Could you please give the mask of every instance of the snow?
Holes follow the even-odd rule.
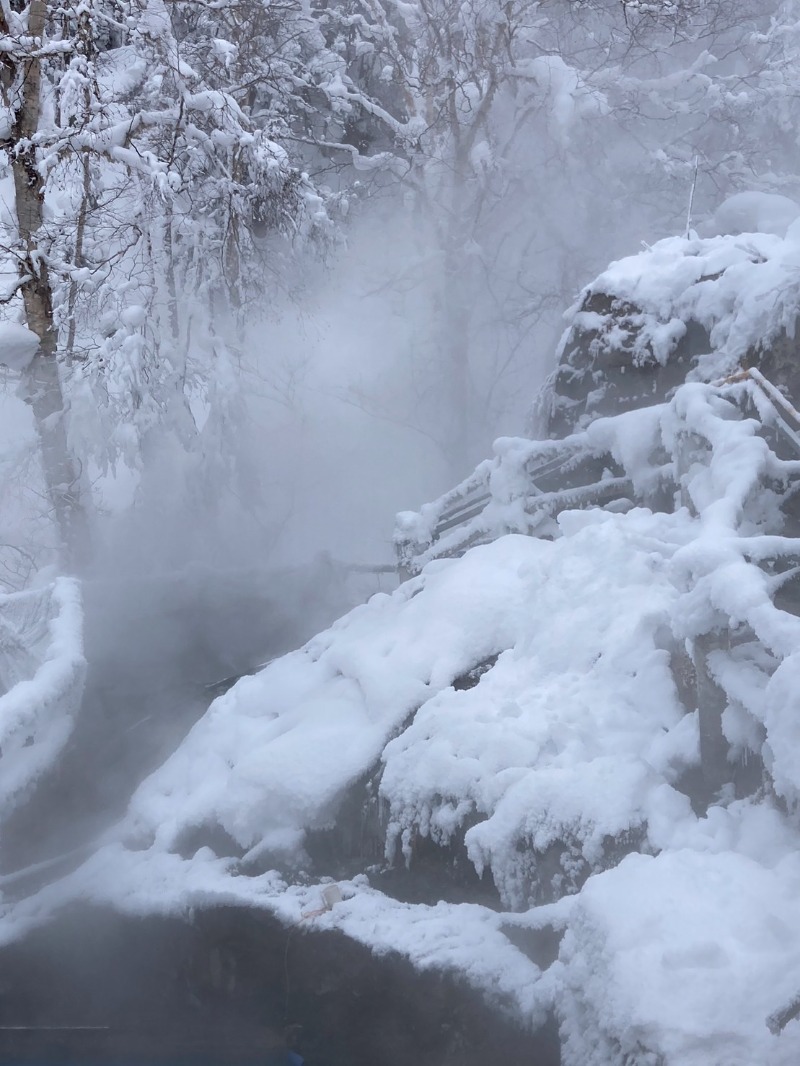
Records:
[[[667,404],[595,422],[569,442],[572,456],[609,454],[642,493],[667,476],[681,506],[668,515],[639,505],[618,511],[557,507],[546,539],[509,533],[453,559],[435,559],[394,594],[376,596],[301,649],[242,682],[216,702],[171,759],[139,788],[121,831],[111,884],[86,871],[93,892],[127,907],[188,906],[202,890],[266,907],[289,922],[318,907],[320,887],[308,883],[305,832],[332,825],[345,792],[366,772],[379,773],[389,859],[412,861],[420,834],[442,845],[462,837],[477,870],[490,869],[503,907],[398,904],[361,880],[341,884],[346,899],[316,921],[342,930],[379,951],[398,950],[420,965],[454,970],[535,1025],[553,1008],[561,1021],[567,1064],[642,1062],[736,1064],[793,1062],[800,1050],[800,1025],[790,1022],[779,1036],[765,1022],[800,990],[800,938],[792,910],[798,887],[797,826],[764,792],[737,802],[723,794],[699,817],[681,788],[683,773],[698,769],[698,717],[679,700],[671,667],[674,655],[689,654],[697,637],[728,626],[746,635],[730,648],[719,640],[709,655],[709,669],[730,698],[723,719],[735,759],[762,755],[773,768],[775,790],[792,804],[800,784],[795,767],[798,621],[772,604],[772,583],[758,556],[794,543],[766,529],[773,485],[797,476],[797,461],[777,459],[765,440],[748,381],[721,387],[689,383]],[[506,439],[466,485],[468,493],[487,488],[493,534],[515,518],[520,497],[530,490],[527,467],[563,444]],[[218,824],[274,872],[252,878],[236,859],[218,858],[206,849],[186,860],[173,853],[192,827]],[[559,959],[545,972],[510,943],[502,929],[525,924],[566,928]],[[426,514],[402,516],[404,528],[426,538],[435,516],[454,503],[452,492]],[[453,680],[497,657],[472,689],[453,688]],[[761,400],[761,419],[774,417]],[[133,871],[120,880],[120,862]]]
[[[15,939],[75,898],[111,905],[133,914],[178,914],[224,903],[264,909],[298,929],[338,929],[379,953],[400,952],[419,967],[453,971],[534,1028],[552,1010],[561,1025],[564,1066],[788,1066],[800,1060],[800,1019],[775,1024],[800,992],[800,823],[800,619],[774,601],[799,556],[782,509],[800,475],[800,449],[775,452],[776,431],[789,413],[751,376],[713,384],[689,380],[664,403],[593,422],[563,442],[501,438],[489,458],[455,490],[400,520],[398,540],[413,576],[391,594],[377,594],[298,650],[274,661],[218,698],[166,762],[139,786],[122,821],[78,869],[23,899],[0,901],[0,941]],[[790,225],[786,239],[770,234],[663,241],[641,255],[612,265],[589,290],[626,302],[653,359],[662,360],[690,317],[708,329],[717,370],[793,323],[797,305],[791,282],[800,234]],[[309,832],[335,827],[345,800],[368,776],[377,788],[386,861],[413,865],[419,840],[463,845],[477,872],[490,874],[499,896],[496,909],[476,904],[406,904],[387,896],[362,875],[338,883],[342,899],[319,914],[327,880],[306,851]],[[57,679],[80,674],[76,605],[67,586],[56,585],[36,617],[43,636],[20,641],[39,657],[4,699],[42,692],[23,708],[46,708]],[[709,781],[699,742],[710,710],[697,696],[704,676],[718,699],[726,780]],[[545,970],[512,942],[514,930],[562,930],[559,957]],[[737,795],[736,773],[748,762],[766,769],[763,785]],[[226,831],[233,855],[190,844],[205,829]],[[462,525],[440,528],[459,506],[472,515]],[[577,323],[596,329],[607,315],[581,312]],[[544,491],[551,475],[569,477],[563,489]],[[7,617],[30,602],[8,598]]]
[[[39,339],[37,335],[26,327],[17,323],[5,321],[0,323],[0,363],[11,370],[18,371],[24,370],[32,360],[39,347]]]
[[[13,810],[42,773],[54,764],[70,735],[80,704],[86,665],[82,654],[82,613],[79,586],[73,579],[59,578],[56,582],[43,588],[0,597],[0,822]]]
[[[541,970],[513,945],[502,929],[508,917],[480,906],[439,903],[433,906],[412,905],[392,900],[370,887],[363,876],[338,883],[343,899],[325,912],[323,894],[328,884],[289,884],[273,870],[255,877],[232,876],[232,861],[219,859],[206,847],[189,860],[161,851],[133,852],[116,843],[107,843],[74,873],[12,907],[0,908],[0,945],[12,941],[52,915],[54,909],[76,899],[107,905],[131,915],[159,914],[185,916],[195,908],[234,905],[266,910],[300,933],[315,930],[337,930],[382,954],[401,951],[420,969],[449,970],[533,1024],[542,1024],[548,1001],[536,984],[542,977]]]
[[[131,822],[139,834],[154,834],[156,841],[169,848],[188,827],[219,823],[242,847],[265,845],[281,853],[296,850],[303,828],[329,825],[344,789],[376,761],[390,736],[421,704],[478,662],[513,642],[515,620],[525,611],[525,590],[514,576],[519,560],[504,547],[493,566],[478,557],[466,562],[468,577],[451,564],[439,564],[425,581],[425,597],[418,597],[422,582],[409,582],[393,595],[379,594],[297,652],[271,663],[259,676],[244,679],[214,704],[176,753],[134,796],[131,806]],[[520,562],[532,542],[520,539]]]
[[[571,458],[608,453],[642,491],[668,476],[679,506],[670,514],[639,505],[616,511],[558,505],[545,539],[510,532],[455,559],[435,559],[391,595],[379,594],[292,654],[278,659],[219,698],[165,764],[141,784],[123,821],[79,869],[25,899],[0,904],[0,938],[14,939],[75,897],[105,903],[133,913],[185,913],[193,907],[229,903],[265,909],[298,929],[335,928],[380,952],[401,952],[417,966],[451,970],[534,1027],[553,1009],[561,1024],[566,1066],[661,1062],[677,1066],[784,1066],[800,1055],[800,1022],[768,1027],[800,991],[800,933],[795,914],[800,875],[798,827],[793,812],[800,789],[796,764],[799,622],[773,604],[774,580],[760,560],[794,551],[794,540],[781,535],[770,500],[799,473],[798,460],[779,459],[767,444],[774,411],[749,380],[721,386],[688,383],[666,404],[594,422],[571,441]],[[462,839],[478,871],[489,869],[501,897],[499,910],[475,904],[411,905],[389,898],[362,876],[338,883],[343,899],[319,914],[326,881],[308,873],[307,831],[332,826],[348,789],[369,772],[378,775],[389,859],[414,862],[415,840],[428,835],[439,845]],[[773,788],[739,800],[723,789],[703,815],[693,809],[682,782],[686,772],[699,773],[699,716],[679,698],[672,669],[675,657],[696,655],[698,636],[711,641],[707,667],[728,701],[722,720],[734,761],[761,756],[772,770]],[[488,486],[497,527],[530,488],[525,465],[563,443],[505,439],[467,487]],[[565,931],[558,959],[544,971],[510,940],[512,929],[552,927]],[[182,855],[194,829],[220,825],[245,853],[244,860],[204,848]],[[471,689],[452,684],[480,664],[489,666]],[[406,515],[405,528],[425,527],[424,517]]]
[[[684,848],[656,856],[630,855],[615,869],[591,878],[572,912],[558,965],[570,1006],[561,1031],[565,1039],[565,1061],[606,1066],[631,1061],[655,1061],[635,1057],[644,1048],[657,1048],[664,1061],[689,1066],[742,1066],[795,1063],[800,1049],[797,1022],[780,1037],[769,1032],[766,1018],[793,999],[800,985],[800,930],[795,913],[800,880],[800,861],[791,853],[774,867],[728,851],[712,855]]]
[[[800,307],[797,272],[800,261],[800,227],[792,217],[800,208],[783,197],[770,198],[760,194],[739,194],[720,208],[720,218],[734,217],[734,208],[742,207],[736,218],[747,220],[743,205],[749,205],[759,217],[768,207],[776,213],[780,207],[785,224],[762,226],[762,230],[702,238],[670,237],[653,244],[640,253],[614,262],[581,292],[577,303],[565,315],[570,323],[560,343],[559,354],[568,350],[582,332],[593,330],[599,334],[594,342],[596,360],[613,353],[613,361],[626,354],[633,365],[665,364],[686,330],[686,324],[691,321],[703,326],[709,334],[709,352],[699,360],[693,375],[699,380],[714,380],[732,372],[756,349],[767,346],[782,331],[793,337]],[[608,311],[581,310],[593,296],[608,298]]]
[[[800,215],[800,206],[793,200],[785,196],[754,191],[744,191],[727,198],[716,210],[710,222],[705,228],[708,236],[716,235],[760,232],[785,237],[790,226]]]
[[[539,853],[558,840],[574,837],[589,861],[601,855],[603,838],[641,827],[645,819],[643,807],[648,791],[661,780],[643,758],[653,735],[678,725],[681,716],[669,670],[669,653],[659,644],[677,593],[669,578],[669,563],[684,534],[685,515],[679,518],[675,532],[658,545],[659,521],[645,511],[622,516],[593,512],[594,522],[579,524],[553,543],[526,538],[508,538],[474,551],[471,556],[501,555],[515,568],[522,600],[537,607],[520,616],[512,645],[474,688],[463,692],[449,688],[426,702],[404,733],[385,748],[382,791],[389,802],[394,829],[408,840],[418,825],[444,843],[475,809],[485,818],[465,835],[470,855],[478,866],[490,865],[506,904],[517,906],[527,903],[522,866],[530,865],[530,848]],[[460,804],[460,817],[443,818]]]

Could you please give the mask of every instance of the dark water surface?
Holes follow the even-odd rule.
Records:
[[[559,1066],[558,1028],[552,1022],[535,1032],[519,1024],[501,1002],[490,1003],[451,972],[418,971],[400,954],[373,955],[368,949],[334,931],[287,927],[266,913],[226,905],[197,910],[182,916],[129,916],[83,903],[63,909],[48,925],[32,931],[26,939],[0,948],[0,1066],[289,1066],[288,1048],[296,1049],[308,1066],[484,1066],[504,1063],[528,1066]]]

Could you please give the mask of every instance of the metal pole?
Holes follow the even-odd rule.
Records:
[[[694,197],[697,181],[699,161],[699,156],[696,155],[695,162],[693,179],[691,187],[689,205],[687,215],[685,236],[687,240],[690,238],[691,224]]]

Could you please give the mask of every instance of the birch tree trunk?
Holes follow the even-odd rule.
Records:
[[[68,448],[64,399],[57,358],[58,333],[54,322],[52,290],[46,256],[39,245],[42,233],[44,189],[32,141],[39,126],[41,103],[41,61],[31,48],[32,56],[16,60],[24,66],[18,107],[9,156],[14,184],[21,256],[21,291],[28,327],[39,339],[39,348],[28,369],[27,401],[31,406],[40,441],[43,470],[48,500],[58,529],[65,565],[72,567],[88,553],[87,530],[79,492],[79,472]],[[32,0],[29,9],[28,35],[39,42],[43,39],[47,10],[44,0]]]

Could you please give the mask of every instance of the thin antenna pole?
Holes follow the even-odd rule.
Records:
[[[693,179],[690,192],[689,204],[687,214],[685,237],[688,241],[690,237],[693,205],[693,203],[697,181],[699,162],[699,155],[696,155],[695,160]]]

